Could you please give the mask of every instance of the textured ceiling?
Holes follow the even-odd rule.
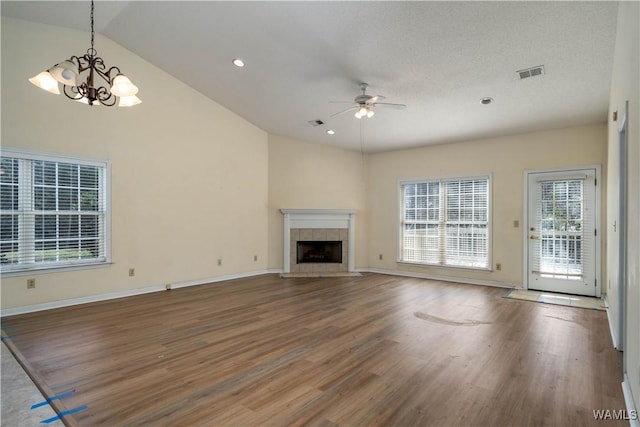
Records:
[[[352,149],[378,151],[474,139],[606,121],[616,26],[617,2],[236,2],[138,1],[134,2],[96,2],[96,30],[270,133]],[[3,16],[86,30],[88,25],[88,2],[1,2]],[[360,93],[358,84],[364,81],[370,84],[369,93],[384,95],[387,102],[407,104],[406,110],[377,109],[374,118],[358,120],[350,113],[329,117],[346,107],[328,101],[351,100]],[[519,81],[516,70],[544,64],[546,75]],[[239,56],[248,64],[242,70],[233,66],[230,60]],[[141,88],[144,97],[144,76],[130,76]],[[488,95],[496,100],[492,105],[481,105],[479,100]],[[313,127],[307,122],[316,119],[325,120],[325,126]],[[329,127],[337,132],[332,136],[325,134]]]

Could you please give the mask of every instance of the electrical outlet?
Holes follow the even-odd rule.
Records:
[[[496,263],[496,269],[497,271],[501,271],[501,263]]]
[[[383,260],[383,254],[379,254],[379,260]]]
[[[135,276],[135,268],[129,268],[129,273],[127,274],[131,277]]]
[[[217,261],[217,265],[220,266],[222,265],[222,259],[218,259]]]
[[[165,288],[167,289],[165,290],[170,290],[172,289],[172,285],[170,284],[166,284]]]
[[[258,261],[258,256],[256,255],[254,255],[254,262]]]
[[[27,289],[34,289],[35,287],[35,279],[28,279],[27,282]]]

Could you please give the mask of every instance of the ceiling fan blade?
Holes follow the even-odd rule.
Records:
[[[378,95],[374,96],[365,102],[367,103],[365,104],[369,104],[369,105],[378,103],[379,100],[381,100],[385,99],[385,97],[381,95]]]
[[[328,117],[334,117],[341,114],[351,111],[355,110],[360,107],[356,106],[353,106],[346,109],[333,114]]]
[[[379,106],[381,106],[387,108],[399,109],[399,110],[407,108],[405,104],[385,103],[377,103],[374,105]]]

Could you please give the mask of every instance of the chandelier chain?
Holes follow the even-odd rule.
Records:
[[[94,45],[94,1],[92,0],[91,3],[90,21],[91,29],[91,50],[95,52]]]

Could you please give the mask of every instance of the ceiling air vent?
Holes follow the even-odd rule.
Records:
[[[532,67],[530,68],[517,71],[518,75],[521,80],[524,79],[537,76],[544,74],[545,74],[543,65],[539,65],[541,66]]]
[[[324,122],[322,120],[318,119],[314,120],[307,122],[313,126],[319,126],[324,124]]]

